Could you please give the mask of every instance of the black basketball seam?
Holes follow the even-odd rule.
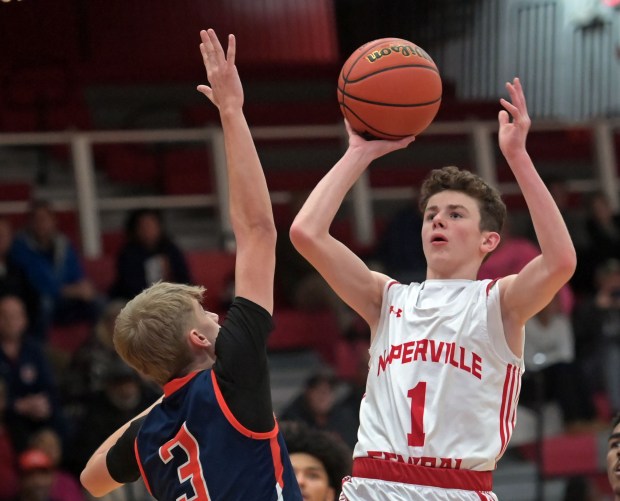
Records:
[[[422,68],[427,69],[439,74],[438,70],[435,68],[430,66],[419,64],[406,64],[404,65],[392,66],[375,71],[371,73],[365,75],[355,80],[350,80],[343,76],[344,83],[356,83],[361,81],[371,76],[379,74],[383,72],[390,71],[395,69],[410,68]]]
[[[397,135],[388,133],[380,130],[375,127],[372,126],[365,121],[360,118],[354,111],[349,108],[346,104],[342,103],[342,106],[354,116],[369,129],[384,135],[387,136],[397,139],[408,137],[408,135]]]
[[[407,104],[396,104],[374,101],[353,96],[347,93],[342,89],[338,88],[344,99],[346,97],[352,100],[369,104],[376,105],[394,107],[417,107],[431,105],[440,101],[441,101],[442,97],[436,99],[428,102]],[[344,104],[344,100],[343,100],[341,104]]]

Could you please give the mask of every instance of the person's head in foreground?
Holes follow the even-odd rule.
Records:
[[[449,166],[431,171],[422,185],[420,196],[419,207],[424,217],[422,232],[423,247],[428,267],[428,278],[475,278],[482,261],[498,246],[502,229],[506,216],[506,207],[499,192],[478,176],[468,171]]]
[[[164,282],[158,282],[145,290],[129,301],[119,314],[116,320],[114,334],[114,345],[120,356],[131,366],[139,372],[162,386],[172,379],[183,376],[192,371],[210,368],[215,360],[214,344],[219,332],[218,315],[204,310],[201,303],[205,291],[204,287]]]
[[[607,470],[608,480],[614,495],[614,500],[620,501],[620,413],[613,418],[611,432],[608,440],[607,463]]]
[[[294,471],[305,501],[335,501],[340,491],[343,476],[350,475],[351,469],[352,453],[344,442],[337,436],[324,431],[312,428],[302,422],[296,421],[286,421],[278,423],[284,437]]]

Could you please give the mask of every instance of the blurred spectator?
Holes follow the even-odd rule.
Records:
[[[490,279],[496,279],[521,272],[519,271],[534,258],[540,254],[540,249],[528,238],[514,234],[510,219],[507,217],[501,233],[501,238],[499,246],[492,252],[482,264],[477,275],[479,280]],[[575,300],[574,295],[570,286],[567,283],[558,293],[560,300],[561,307],[563,312],[570,314],[574,306]]]
[[[588,209],[586,227],[589,239],[589,245],[578,257],[578,266],[573,280],[581,290],[588,294],[594,291],[596,286],[593,280],[596,274],[596,267],[601,263],[609,259],[620,259],[620,215],[614,212],[607,197],[603,192],[598,191],[591,194],[588,200]]]
[[[588,207],[589,211],[586,226],[591,244],[594,251],[593,257],[596,262],[601,262],[609,258],[620,259],[620,215],[614,212],[608,199],[604,193],[600,192],[596,192],[590,197]]]
[[[65,324],[82,321],[94,321],[98,313],[95,288],[85,275],[77,252],[71,242],[58,228],[55,214],[50,203],[45,201],[35,201],[31,206],[28,223],[25,229],[16,235],[10,255],[27,273],[30,281],[41,295],[43,327],[48,328],[52,323]]]
[[[297,421],[285,421],[279,423],[287,448],[295,474],[305,501],[336,501],[340,493],[343,478],[351,474],[352,458],[352,450],[337,436],[330,433],[310,428],[307,424]]]
[[[596,289],[594,293],[583,301],[576,310],[573,323],[574,324],[578,359],[588,379],[590,386],[595,390],[603,390],[607,394],[613,412],[620,412],[620,259],[608,259],[600,264],[596,270],[595,279]]]
[[[161,212],[151,209],[140,209],[130,213],[126,222],[125,235],[126,240],[117,257],[116,268],[116,278],[109,293],[110,298],[120,298],[129,300],[149,286],[160,280],[179,283],[191,283],[191,278],[186,260],[182,251],[164,230]]]
[[[65,501],[65,498],[52,496],[51,490],[54,479],[54,470],[52,461],[44,452],[38,449],[28,449],[21,453],[18,460],[20,475],[20,492],[15,501]]]
[[[352,327],[355,317],[354,312],[344,303],[315,269],[299,253],[293,246],[288,236],[288,232],[294,217],[305,201],[308,194],[307,192],[297,192],[292,195],[283,217],[279,218],[277,224],[280,235],[276,244],[276,260],[277,264],[274,278],[276,298],[279,307],[299,309],[308,312],[328,310],[333,312],[340,328],[343,333]]]
[[[102,391],[93,395],[87,403],[84,415],[77,427],[77,431],[73,439],[73,444],[67,457],[68,466],[74,474],[79,475],[90,457],[104,440],[115,431],[154,402],[159,396],[146,386],[138,374],[121,360],[109,364],[104,375],[104,387]]]
[[[37,449],[44,452],[49,458],[51,462],[53,470],[53,474],[52,485],[50,489],[50,498],[57,499],[65,501],[85,501],[85,496],[83,490],[76,477],[61,469],[62,459],[62,444],[59,436],[52,428],[44,428],[34,433],[29,441],[29,449]]]
[[[70,361],[61,383],[61,392],[68,417],[73,421],[82,417],[88,398],[104,389],[106,372],[110,366],[122,360],[114,348],[113,337],[115,320],[125,303],[120,300],[115,300],[108,303],[104,309],[101,317],[94,328],[94,335],[88,338],[85,343],[76,350]]]
[[[620,501],[620,477],[619,473],[620,469],[620,414],[613,417],[611,428],[611,432],[608,438],[606,461],[606,466],[608,481],[613,494],[613,501]]]
[[[320,372],[310,377],[306,382],[302,393],[293,400],[283,411],[280,416],[280,420],[287,420],[302,421],[314,428],[335,433],[352,449],[357,441],[358,416],[350,408],[341,406],[336,399],[336,387],[339,380],[329,372]]]
[[[18,492],[19,484],[19,479],[17,467],[17,457],[10,433],[5,423],[5,414],[7,406],[7,386],[5,380],[0,377],[0,501],[8,501],[14,499]]]
[[[526,323],[525,331],[524,361],[526,370],[522,383],[520,404],[536,406],[539,392],[545,401],[555,401],[560,405],[566,431],[582,431],[594,429],[601,424],[597,422],[596,408],[589,388],[581,374],[580,368],[575,362],[574,336],[570,317],[561,311],[558,295],[546,307]],[[537,388],[536,384],[541,384],[543,388]]]
[[[27,324],[26,312],[22,302],[17,296],[5,296],[0,298],[0,377],[7,381],[8,396],[7,423],[17,449],[21,450],[25,447],[28,437],[35,431],[43,427],[50,426],[64,437],[64,422],[59,404],[57,390],[50,365],[39,344],[25,335]]]
[[[421,282],[425,280],[426,274],[426,262],[422,247],[421,235],[422,217],[418,204],[416,191],[412,190],[411,201],[394,215],[378,239],[375,252],[370,259],[376,260],[383,272],[402,283]]]
[[[11,224],[9,220],[0,216],[0,296],[9,294],[19,296],[26,306],[29,318],[34,320],[38,318],[40,301],[39,294],[30,281],[23,267],[17,263],[14,257],[10,255],[11,248],[13,243],[13,233]]]

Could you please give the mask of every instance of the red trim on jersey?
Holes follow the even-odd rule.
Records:
[[[277,482],[282,489],[284,486],[283,475],[284,467],[281,458],[281,451],[277,436],[275,436],[270,439],[270,445],[271,449],[274,468],[275,476]]]
[[[475,491],[491,491],[493,479],[491,471],[481,471],[427,467],[386,460],[366,458],[356,458],[353,462],[353,477],[367,478],[388,481],[429,486],[450,489],[459,489]]]
[[[497,459],[504,453],[509,441],[516,422],[516,398],[520,390],[520,369],[516,366],[509,364],[506,368],[506,373],[502,396],[502,400],[499,418],[501,446],[500,452]]]
[[[164,394],[165,398],[169,396],[181,388],[197,375],[201,371],[194,371],[183,377],[177,378],[170,381],[163,386]]]
[[[393,280],[388,284],[387,289],[388,289],[392,286],[398,284],[399,284],[401,283],[395,280]]]
[[[137,437],[134,441],[134,452],[140,472],[142,478],[144,483],[147,490],[151,496],[153,495],[144,470],[140,458],[138,450],[137,439]]]
[[[488,296],[490,293],[490,291],[494,284],[498,282],[499,279],[497,278],[490,281],[486,288],[486,295]]]
[[[250,438],[257,439],[270,439],[276,437],[278,433],[278,427],[276,422],[273,429],[268,432],[254,432],[248,429],[238,422],[238,421],[228,407],[224,399],[216,379],[215,373],[211,370],[211,378],[216,398],[219,405],[226,418],[233,427],[240,433]],[[275,416],[274,421],[275,423]]]

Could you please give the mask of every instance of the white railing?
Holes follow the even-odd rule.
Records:
[[[68,145],[71,150],[76,192],[76,208],[79,214],[82,248],[83,255],[90,258],[99,256],[102,252],[101,225],[101,211],[124,210],[142,207],[173,208],[217,207],[222,235],[231,235],[226,192],[227,183],[223,135],[220,127],[211,127],[197,129],[24,133],[0,134],[0,146],[17,146]],[[213,157],[215,181],[215,194],[195,195],[181,195],[102,197],[97,193],[93,155],[93,145],[107,143],[150,143],[155,142],[203,142]],[[620,119],[584,123],[534,122],[531,131],[550,131],[589,127],[593,130],[595,157],[593,179],[569,183],[570,190],[587,192],[598,188],[605,192],[616,210],[620,207],[617,161],[613,138],[614,129],[620,128]],[[436,122],[430,126],[424,135],[445,135],[462,134],[469,137],[478,174],[497,186],[496,163],[493,134],[497,132],[497,122],[469,122]],[[353,213],[356,237],[360,243],[370,243],[373,239],[373,201],[389,199],[405,199],[411,196],[410,187],[372,189],[367,175],[363,175],[352,191]],[[275,139],[341,139],[343,151],[347,142],[343,124],[320,126],[284,126],[251,128],[255,141]],[[0,214],[26,212],[28,204],[24,202],[0,202]],[[503,193],[518,193],[518,187],[512,182],[497,185]],[[288,200],[286,192],[272,192],[272,198],[277,204]],[[64,202],[68,206],[74,206],[73,202]]]

